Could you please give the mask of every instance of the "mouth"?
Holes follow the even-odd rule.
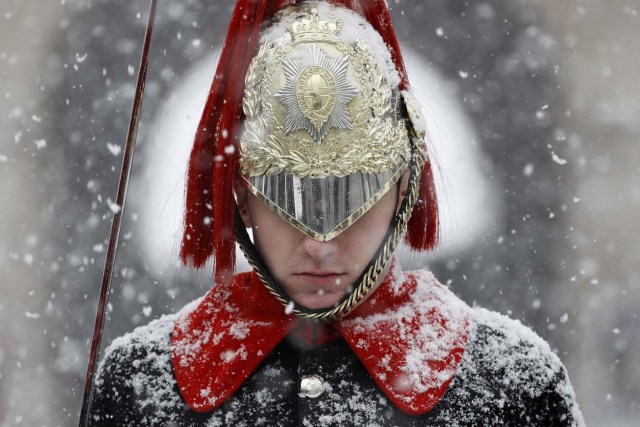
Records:
[[[292,297],[296,302],[306,307],[313,309],[327,308],[335,305],[344,295],[348,285],[347,274],[327,271],[307,271],[296,274],[293,286],[294,291]]]
[[[332,287],[335,288],[339,288],[343,281],[345,274],[341,273],[326,271],[308,271],[296,274],[296,276],[310,286],[323,289],[326,291],[330,291]]]

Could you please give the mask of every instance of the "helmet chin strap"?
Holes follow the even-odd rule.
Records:
[[[322,322],[332,322],[347,315],[365,299],[372,288],[377,284],[381,274],[389,263],[405,231],[418,195],[421,173],[425,164],[425,159],[419,147],[418,140],[412,137],[411,142],[412,154],[409,166],[410,173],[407,191],[402,200],[400,207],[393,220],[382,242],[374,255],[357,280],[353,289],[348,293],[334,306],[328,308],[312,309],[293,302],[269,271],[250,238],[243,222],[237,203],[235,208],[236,224],[236,238],[244,254],[258,276],[273,296],[278,300],[294,314],[306,319]]]

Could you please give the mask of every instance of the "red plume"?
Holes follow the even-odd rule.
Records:
[[[291,1],[266,1],[240,0],[236,5],[211,88],[197,131],[189,163],[186,196],[185,229],[180,255],[185,264],[201,267],[212,254],[215,258],[215,282],[223,282],[231,278],[235,265],[235,229],[233,188],[236,178],[238,156],[237,129],[242,119],[242,99],[244,88],[244,78],[258,41],[260,26],[263,21],[272,17],[275,11]]]
[[[235,203],[233,189],[238,168],[237,130],[243,118],[242,103],[244,88],[244,77],[255,52],[262,23],[272,18],[275,12],[286,5],[300,3],[295,0],[239,0],[235,8],[210,91],[196,134],[188,169],[186,197],[185,227],[180,255],[183,262],[201,268],[210,256],[215,256],[215,282],[220,283],[231,279],[235,266]],[[428,162],[421,178],[420,194],[409,225],[407,243],[415,250],[432,249],[437,239],[437,209],[433,178]],[[388,46],[401,79],[400,90],[408,89],[409,85],[404,64],[385,0],[332,0],[331,3],[344,6],[362,15],[381,35]]]
[[[408,223],[405,239],[405,243],[412,249],[416,251],[424,251],[434,249],[437,243],[439,236],[439,213],[432,166],[431,161],[427,158],[425,166],[420,177],[420,186],[417,200],[412,211],[411,217]]]

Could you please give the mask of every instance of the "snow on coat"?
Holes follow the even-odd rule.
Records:
[[[266,355],[235,391],[212,409],[194,411],[183,396],[186,385],[176,382],[175,359],[172,355],[172,337],[177,324],[204,304],[210,304],[216,288],[205,298],[195,302],[178,314],[165,316],[113,341],[98,371],[91,426],[225,426],[285,425],[308,426],[583,426],[584,422],[564,366],[545,341],[519,322],[480,308],[469,308],[427,272],[400,273],[395,270],[368,301],[370,307],[335,325],[336,338],[314,346],[302,341],[290,332]],[[378,372],[371,367],[385,365],[385,356],[376,351],[376,339],[395,340],[384,336],[384,329],[412,338],[397,341],[410,344],[401,350],[404,372],[410,372],[419,397],[421,391],[429,397],[428,411],[415,415],[393,393],[397,378],[384,377],[384,368]],[[321,378],[324,391],[319,397],[307,397],[301,390],[301,379],[310,376]],[[431,307],[423,312],[433,314],[434,306],[442,315],[436,323],[423,320],[415,327],[409,322],[422,307]],[[381,303],[385,294],[406,296],[409,303],[386,311]],[[449,357],[456,354],[450,342],[464,343],[462,358]],[[440,328],[446,325],[465,339],[459,342]],[[252,338],[250,324],[241,335],[246,345]],[[433,360],[449,360],[442,369],[431,369]],[[242,286],[253,283],[253,274],[244,275]],[[237,353],[240,359],[251,359],[252,355]],[[209,376],[209,372],[195,371],[197,375]],[[432,341],[415,338],[433,336]],[[398,372],[393,365],[388,372]],[[237,327],[232,325],[234,333],[237,338]],[[215,342],[224,350],[224,343]]]

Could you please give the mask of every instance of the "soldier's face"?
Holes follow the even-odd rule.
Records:
[[[247,190],[240,195],[239,201],[245,224],[253,228],[254,243],[270,272],[294,302],[310,308],[326,308],[335,305],[353,286],[383,240],[398,206],[399,193],[404,189],[394,186],[382,199],[352,225],[335,238],[327,242],[319,242],[308,237],[274,213]]]

